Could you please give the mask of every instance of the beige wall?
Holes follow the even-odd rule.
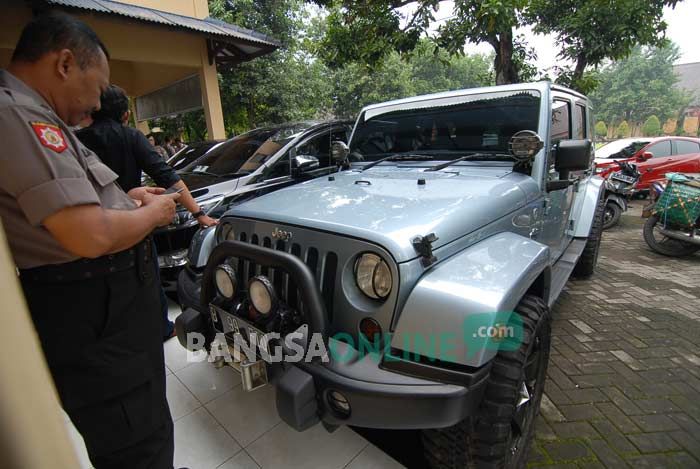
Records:
[[[199,18],[204,18],[208,16],[208,5],[206,0],[119,0],[120,2],[145,7],[177,14]]]
[[[0,283],[2,290],[0,298],[0,339],[5,351],[0,354],[0,467],[9,469],[20,468],[44,468],[71,469],[79,467],[75,452],[67,433],[57,395],[45,361],[41,346],[28,313],[2,226],[0,222]]]

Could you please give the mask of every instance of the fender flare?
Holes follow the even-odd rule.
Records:
[[[511,232],[502,232],[488,238],[441,262],[422,277],[413,289],[403,307],[391,340],[391,347],[401,353],[415,354],[468,366],[479,367],[490,361],[497,351],[485,349],[468,350],[467,330],[473,326],[475,320],[481,325],[488,327],[498,324],[497,313],[511,312],[526,293],[540,280],[549,281],[549,246]],[[453,334],[453,345],[449,360],[441,352],[446,334]],[[421,345],[438,343],[433,353]],[[545,295],[548,285],[538,285]]]
[[[574,223],[573,236],[577,238],[588,238],[593,222],[598,204],[603,196],[605,180],[598,176],[591,176],[579,184],[578,189],[578,194],[576,197],[572,211]]]

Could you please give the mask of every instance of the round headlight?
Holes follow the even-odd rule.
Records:
[[[237,289],[236,271],[228,264],[222,264],[217,266],[215,272],[215,283],[218,293],[223,297],[230,300],[234,297]]]
[[[392,285],[392,278],[390,269],[386,262],[376,254],[367,253],[360,256],[356,262],[355,267],[355,279],[358,286],[364,294],[373,299],[385,299],[391,291]]]
[[[249,283],[248,293],[251,303],[257,312],[263,316],[268,316],[276,310],[278,305],[278,301],[272,283],[264,276],[255,276]]]

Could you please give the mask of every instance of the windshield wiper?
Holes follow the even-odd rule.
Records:
[[[361,171],[365,171],[383,162],[388,161],[413,161],[432,160],[435,158],[431,155],[419,154],[393,154],[388,156],[372,162],[363,167]]]
[[[485,160],[498,160],[501,158],[493,158],[496,157],[505,157],[512,160],[512,155],[505,153],[481,153],[477,152],[475,153],[471,153],[462,157],[436,165],[425,170],[426,172],[431,171],[438,171],[459,162],[468,160],[472,159]]]

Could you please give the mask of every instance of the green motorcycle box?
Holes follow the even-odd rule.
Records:
[[[681,174],[675,173],[670,173],[666,175],[668,182],[666,188],[657,201],[655,208],[655,212],[665,224],[688,226],[694,226],[700,215],[700,181],[692,179]]]

